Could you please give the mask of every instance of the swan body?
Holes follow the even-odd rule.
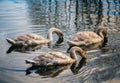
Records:
[[[13,45],[14,46],[31,46],[43,44],[51,43],[53,41],[52,34],[52,33],[56,33],[57,34],[59,38],[57,42],[58,43],[62,43],[63,41],[63,35],[62,31],[56,28],[52,28],[48,31],[47,38],[47,39],[41,36],[34,34],[26,34],[19,36],[18,37],[14,39],[8,38],[5,40],[9,41],[7,42]]]
[[[43,77],[48,77],[46,78],[51,77],[55,77],[59,75],[60,75],[60,73],[66,72],[64,71],[69,69],[73,72],[71,73],[78,74],[80,69],[86,64],[86,59],[84,59],[82,58],[79,63],[74,63],[70,65],[61,65],[55,66],[57,65],[53,66],[40,66],[42,67],[38,66],[32,66],[26,69],[26,75],[28,75],[34,72],[35,73]]]
[[[104,28],[99,28],[97,32],[97,33],[90,31],[84,31],[76,33],[71,39],[72,40],[67,41],[68,45],[69,43],[70,48],[69,49],[73,46],[86,46],[98,43],[102,42],[102,43],[106,41],[107,37],[107,30]]]
[[[86,58],[86,52],[81,49],[82,48],[76,47],[72,47],[70,51],[70,57],[63,53],[59,52],[49,52],[45,54],[41,54],[41,55],[36,57],[32,59],[28,59],[27,58],[26,63],[30,63],[37,66],[44,66],[59,65],[64,65],[71,64],[77,61],[77,57],[76,53],[77,51],[82,58]]]

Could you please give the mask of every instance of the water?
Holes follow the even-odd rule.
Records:
[[[82,0],[47,0],[0,0],[0,55],[0,83],[29,83],[27,82],[36,83],[40,83],[38,82],[47,83],[57,83],[55,82],[64,83],[120,83],[120,62],[119,64],[120,56],[120,1],[118,0]],[[45,52],[50,51],[59,51],[66,53],[68,46],[66,42],[72,35],[79,31],[86,30],[94,31],[96,30],[98,26],[101,26],[106,27],[109,33],[108,42],[103,52],[97,49],[93,53],[89,53],[87,54],[87,58],[88,58],[86,62],[81,63],[80,67],[74,71],[74,67],[72,71],[69,66],[48,68],[48,70],[43,68],[32,68],[35,70],[30,70],[26,76],[26,71],[31,66],[25,63],[25,59],[29,58],[33,58],[33,57]],[[6,53],[11,45],[7,43],[6,38],[11,37],[15,37],[22,34],[29,33],[34,33],[40,35],[41,35],[46,38],[47,31],[51,28],[49,27],[56,27],[60,29],[64,32],[64,41],[63,46],[59,47],[54,47],[51,49],[46,46],[43,47],[34,51],[20,52],[19,50],[15,50],[10,53]],[[56,35],[54,35],[54,40],[58,39]]]

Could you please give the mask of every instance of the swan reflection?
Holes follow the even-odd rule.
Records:
[[[37,45],[33,46],[23,46],[19,47],[17,46],[13,46],[9,47],[9,48],[6,53],[8,54],[14,51],[15,52],[25,53],[29,53],[30,51],[34,51],[40,49],[42,49],[40,48],[44,46],[41,45]]]

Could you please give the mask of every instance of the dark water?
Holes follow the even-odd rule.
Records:
[[[0,83],[41,83],[76,83],[120,83],[120,1],[118,0],[0,0]],[[104,52],[97,50],[92,53],[88,53],[87,55],[87,59],[86,63],[80,63],[81,65],[74,72],[74,68],[73,70],[68,66],[63,67],[43,68],[35,68],[29,72],[25,71],[31,66],[26,64],[24,60],[28,58],[33,58],[33,57],[45,52],[54,50],[63,52],[67,54],[65,50],[69,47],[68,46],[66,42],[72,35],[79,31],[86,30],[94,31],[96,30],[98,26],[101,26],[106,27],[109,33],[108,42],[106,46],[105,45],[106,50],[104,50]],[[7,43],[6,38],[11,37],[15,37],[22,34],[29,33],[34,33],[46,37],[47,32],[50,27],[56,27],[62,30],[64,33],[65,42],[64,42],[63,46],[59,47],[54,47],[51,49],[46,46],[42,48],[35,51],[29,51],[26,53],[22,53],[16,50],[8,54],[6,53],[8,50],[10,46],[11,45]],[[57,35],[54,35],[55,39],[57,39]],[[28,73],[28,75],[25,74]]]

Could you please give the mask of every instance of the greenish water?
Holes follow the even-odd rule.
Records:
[[[120,62],[119,64],[120,58],[120,1],[118,0],[0,0],[0,55],[0,83],[29,83],[27,82],[34,83],[57,83],[55,82],[62,83],[120,83]],[[87,55],[87,59],[86,64],[84,61],[80,63],[80,67],[75,71],[70,68],[70,66],[47,68],[33,68],[28,75],[26,75],[27,71],[26,70],[32,65],[29,65],[25,63],[25,59],[30,58],[32,58],[40,54],[40,53],[44,53],[50,51],[58,51],[63,52],[69,55],[69,53],[66,53],[68,46],[66,42],[69,39],[77,32],[84,30],[94,31],[96,30],[98,26],[102,26],[106,28],[107,28],[108,32],[109,32],[108,41],[103,52],[98,49],[92,53],[88,53]],[[17,49],[11,52],[12,53],[7,53],[7,52],[11,45],[5,39],[9,37],[13,38],[22,34],[30,33],[34,33],[40,35],[41,35],[46,38],[47,31],[51,28],[49,27],[56,27],[60,29],[64,32],[64,42],[62,46],[58,47],[54,47],[51,49],[46,46],[43,47],[34,51],[27,51],[27,53],[23,52],[26,50]],[[54,41],[56,41],[57,37],[58,36],[54,35]]]

